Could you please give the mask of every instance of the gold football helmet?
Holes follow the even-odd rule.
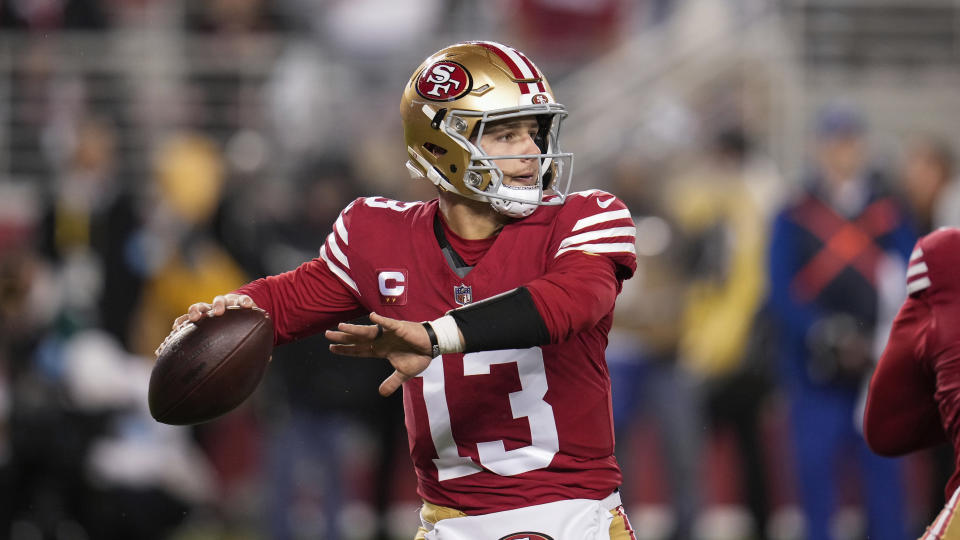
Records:
[[[413,177],[428,179],[440,188],[474,200],[488,201],[499,212],[514,217],[524,217],[531,214],[538,205],[562,204],[570,187],[573,154],[559,151],[558,136],[561,122],[567,115],[566,108],[556,102],[546,78],[523,53],[502,44],[486,41],[457,43],[433,54],[417,68],[407,85],[402,100],[402,116],[409,159],[406,166]],[[535,116],[540,129],[535,139],[541,153],[518,155],[488,155],[479,144],[485,127],[492,122],[521,116]],[[503,183],[503,174],[494,159],[539,159],[539,180],[534,186],[508,186]]]

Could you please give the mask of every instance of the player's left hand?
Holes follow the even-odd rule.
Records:
[[[432,359],[430,339],[422,323],[397,320],[371,313],[370,318],[374,325],[359,325],[340,323],[336,330],[326,330],[325,337],[332,342],[329,348],[334,353],[348,356],[386,358],[396,370],[379,386],[380,395],[387,396],[393,394],[404,382],[418,375],[428,367]]]

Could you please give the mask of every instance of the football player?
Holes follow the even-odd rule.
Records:
[[[938,444],[948,440],[952,442],[955,456],[960,457],[960,282],[957,278],[957,270],[960,266],[960,228],[941,228],[919,240],[911,256],[907,274],[907,297],[894,321],[886,347],[870,382],[864,420],[864,436],[872,451],[885,456],[897,456]],[[960,539],[960,520],[955,519],[960,488],[960,469],[956,466],[946,485],[947,504],[922,538],[927,539]]]
[[[567,110],[557,102],[545,77],[523,53],[497,42],[464,42],[443,49],[426,59],[407,83],[401,103],[409,172],[436,185],[439,197],[426,202],[400,202],[380,197],[359,198],[344,209],[315,259],[290,272],[258,280],[208,303],[194,304],[174,325],[222,314],[228,305],[260,306],[274,317],[278,345],[325,329],[333,351],[344,355],[386,358],[396,370],[379,388],[385,396],[402,387],[409,446],[423,503],[417,539],[504,538],[635,538],[619,498],[620,471],[615,458],[610,385],[604,354],[616,296],[636,268],[634,226],[630,212],[616,196],[597,190],[569,193],[573,155],[560,150],[557,137]],[[374,325],[343,324],[367,313]]]

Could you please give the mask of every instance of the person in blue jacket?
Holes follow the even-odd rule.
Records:
[[[815,540],[831,538],[831,520],[840,503],[838,487],[852,458],[858,465],[861,499],[865,504],[867,533],[870,539],[898,539],[907,538],[899,462],[873,455],[865,444],[856,419],[862,388],[874,366],[877,347],[874,337],[886,334],[883,330],[887,300],[893,290],[897,301],[902,300],[903,271],[917,235],[899,202],[887,194],[882,176],[868,167],[865,149],[865,120],[858,110],[843,104],[830,104],[821,111],[816,124],[816,164],[801,193],[788,202],[775,219],[770,247],[770,301],[777,328],[781,383],[788,400],[801,503],[806,520],[807,538]],[[900,288],[888,284],[900,282]]]

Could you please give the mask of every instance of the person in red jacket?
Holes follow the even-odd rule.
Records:
[[[864,418],[864,436],[872,451],[885,456],[898,456],[948,441],[953,444],[954,455],[960,458],[960,273],[960,228],[941,228],[920,239],[911,256],[907,274],[907,297],[894,321],[885,350],[871,379]],[[955,520],[960,492],[960,469],[955,461],[955,470],[946,485],[947,504],[925,534],[924,539],[960,538],[960,520]]]
[[[619,497],[621,473],[615,458],[610,381],[604,355],[616,295],[636,269],[635,228],[630,212],[616,196],[597,190],[568,193],[573,155],[558,148],[559,126],[567,110],[555,101],[544,75],[518,50],[495,42],[467,42],[448,47],[427,58],[407,84],[401,104],[411,174],[436,184],[439,197],[426,202],[401,202],[379,197],[358,198],[343,210],[315,259],[290,272],[257,280],[210,303],[195,303],[174,325],[222,314],[227,306],[261,307],[274,321],[277,345],[335,327],[326,333],[334,352],[350,356],[386,358],[396,370],[379,388],[385,396],[402,387],[406,426],[422,504],[418,539],[505,538],[634,539]],[[373,326],[345,323],[368,314]]]

